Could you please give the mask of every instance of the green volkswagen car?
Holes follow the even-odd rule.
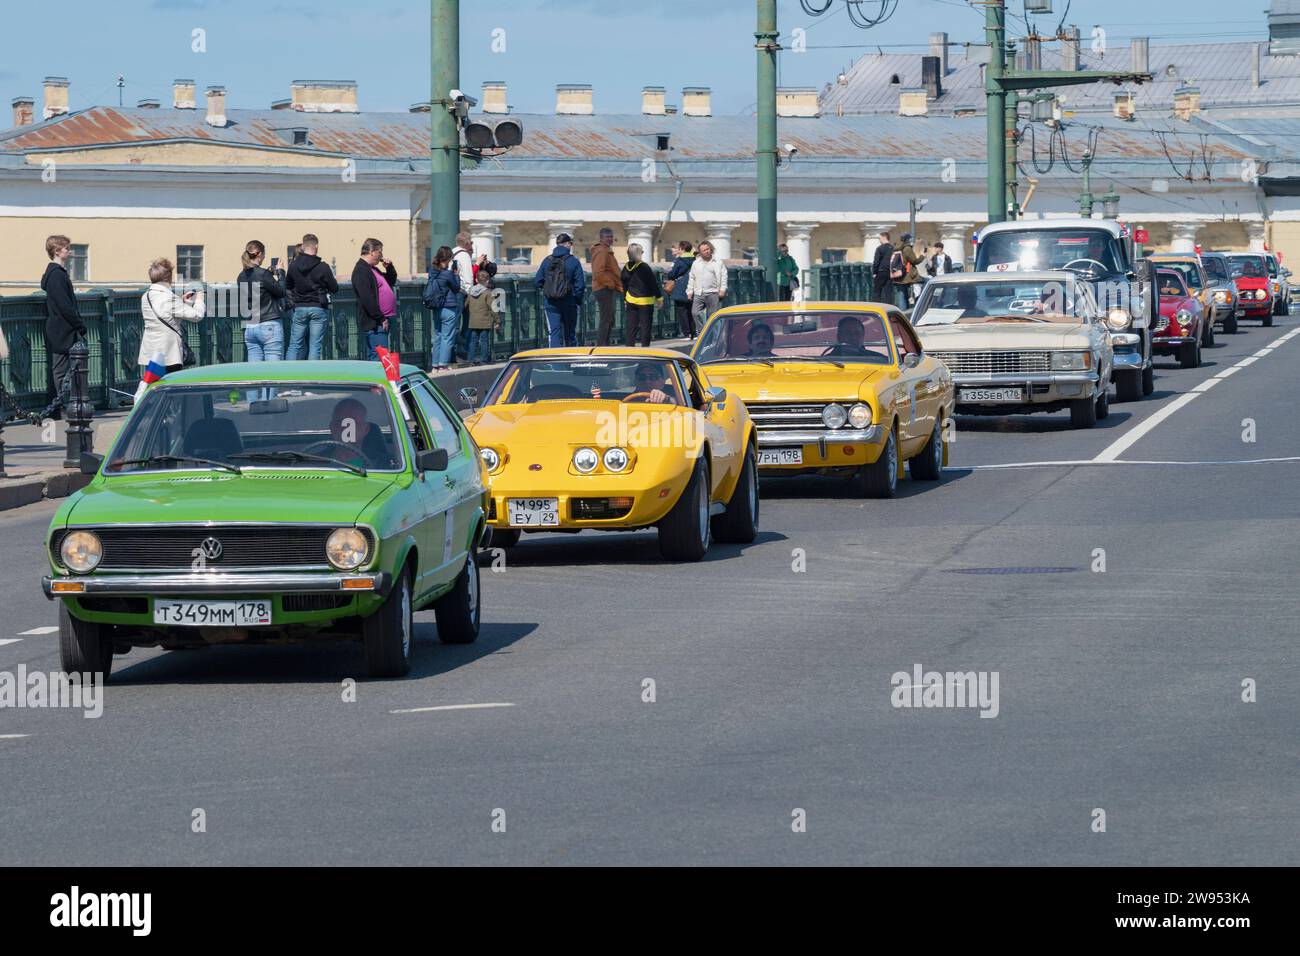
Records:
[[[400,381],[389,381],[380,362],[300,361],[209,366],[170,374],[148,389],[105,457],[87,455],[82,468],[96,477],[82,490],[66,500],[53,519],[46,539],[51,573],[42,580],[46,596],[58,600],[61,660],[65,671],[108,675],[114,656],[145,645],[176,649],[220,644],[352,639],[361,641],[371,677],[400,677],[411,669],[413,611],[433,608],[441,641],[466,644],[478,637],[480,596],[476,548],[484,544],[487,479],[475,442],[443,395],[417,367],[401,366]]]

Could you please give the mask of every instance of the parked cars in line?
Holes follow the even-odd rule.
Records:
[[[1156,277],[1160,314],[1153,332],[1153,347],[1157,355],[1175,355],[1183,368],[1196,368],[1200,366],[1204,329],[1208,324],[1202,304],[1188,287],[1181,271],[1162,268],[1157,270]]]
[[[1276,253],[1266,252],[1264,257],[1270,280],[1270,290],[1273,296],[1274,307],[1273,314],[1277,316],[1284,316],[1289,314],[1290,308],[1290,287],[1289,282],[1290,270],[1283,267]]]
[[[480,631],[480,588],[475,552],[486,536],[486,476],[473,438],[434,384],[417,368],[402,365],[398,381],[389,381],[380,362],[302,361],[208,366],[170,373],[148,389],[104,458],[88,455],[82,465],[95,479],[61,505],[50,524],[46,540],[50,569],[42,584],[47,597],[58,600],[61,661],[65,671],[109,673],[114,655],[142,645],[178,649],[218,644],[353,639],[363,643],[368,672],[375,677],[399,677],[411,669],[413,612],[431,607],[435,612],[442,642],[471,643]]]
[[[1233,279],[1231,265],[1223,253],[1201,253],[1199,257],[1210,284],[1210,295],[1214,309],[1214,320],[1227,334],[1235,334],[1237,330],[1237,315],[1238,293]]]
[[[1171,269],[1181,274],[1184,283],[1191,296],[1196,300],[1203,315],[1207,317],[1201,324],[1201,346],[1208,348],[1214,346],[1214,315],[1216,311],[1216,304],[1208,275],[1198,255],[1194,253],[1163,253],[1147,257],[1159,269]],[[1162,297],[1161,308],[1165,306]]]
[[[487,512],[494,543],[508,548],[518,543],[522,532],[657,529],[660,551],[669,560],[696,561],[704,557],[712,540],[746,544],[756,538],[760,514],[755,430],[743,401],[715,384],[682,352],[646,348],[586,347],[537,349],[516,354],[498,376],[483,404],[465,422],[479,444],[491,487]],[[471,405],[478,396],[468,390],[462,394]]]
[[[707,377],[743,399],[757,429],[759,473],[771,477],[807,474],[852,476],[859,494],[870,497],[893,497],[907,462],[914,480],[939,481],[947,457],[942,425],[953,409],[953,383],[946,366],[924,352],[913,328],[898,308],[878,303],[813,301],[800,303],[760,303],[722,308],[707,322],[690,353]]]
[[[1074,272],[1061,270],[963,274],[937,277],[926,285],[913,312],[913,321],[926,353],[949,366],[956,390],[956,411],[961,414],[1002,415],[1069,410],[1073,427],[1091,427],[1109,414],[1109,392],[1113,354],[1110,329],[1088,285]]]
[[[1274,310],[1273,299],[1264,256],[1254,253],[1225,253],[1237,295],[1237,318],[1259,320],[1266,328],[1273,325]]]

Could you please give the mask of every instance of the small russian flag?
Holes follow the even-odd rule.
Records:
[[[400,368],[400,354],[381,346],[375,350],[390,382],[399,382],[401,377]]]
[[[153,384],[162,378],[166,373],[166,368],[164,354],[159,351],[149,362],[145,368],[143,376],[143,380],[145,384]]]

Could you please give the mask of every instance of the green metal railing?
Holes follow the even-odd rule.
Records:
[[[138,355],[143,326],[140,290],[99,290],[78,294],[80,312],[88,328],[90,400],[100,409],[128,403],[140,380]],[[44,336],[45,296],[39,293],[20,297],[0,297],[0,325],[10,346],[10,358],[0,363],[0,382],[23,409],[37,410],[47,403],[49,365]],[[520,350],[546,346],[547,330],[540,294],[531,275],[499,274],[495,279],[504,301],[501,330],[492,337],[491,357],[499,361]],[[232,286],[214,285],[206,291],[209,317],[197,323],[182,322],[189,345],[202,365],[240,361],[246,358],[242,321],[235,308],[217,308],[217,302],[233,304]],[[391,329],[393,345],[407,363],[430,366],[434,316],[421,305],[422,281],[408,281],[398,286],[398,316]],[[364,336],[356,327],[356,301],[350,285],[343,285],[332,298],[330,327],[323,346],[324,359],[364,358],[368,353]],[[765,286],[760,269],[748,267],[729,268],[727,305],[763,301]],[[579,342],[594,344],[599,314],[593,294],[587,294],[579,313]],[[659,339],[679,336],[672,300],[667,296],[654,316],[653,337]],[[621,299],[617,300],[613,342],[622,343],[624,335],[624,308]],[[286,320],[285,343],[290,340]]]

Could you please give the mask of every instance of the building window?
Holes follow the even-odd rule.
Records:
[[[176,281],[204,281],[204,246],[177,246],[175,275]]]
[[[823,249],[821,258],[822,264],[835,264],[847,262],[847,249]]]
[[[514,247],[506,247],[505,254],[505,258],[506,264],[517,265],[532,265],[533,249],[531,246],[516,246]]]
[[[72,281],[78,281],[82,282],[89,281],[88,244],[72,244],[71,249],[71,254],[67,262],[67,271]]]

